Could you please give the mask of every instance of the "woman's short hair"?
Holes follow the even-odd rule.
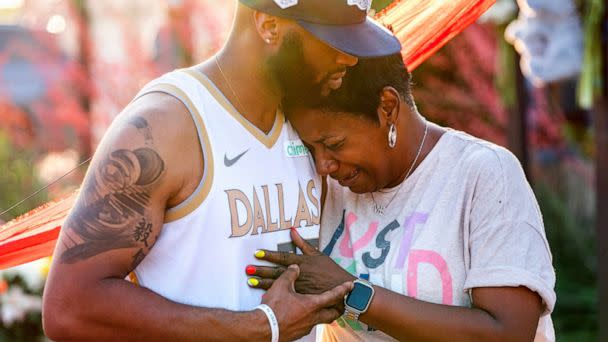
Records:
[[[322,97],[303,94],[297,98],[287,98],[283,100],[283,108],[288,116],[293,109],[303,107],[317,109],[327,112],[345,112],[363,116],[377,123],[378,119],[377,109],[380,103],[380,95],[385,86],[390,86],[397,90],[404,101],[416,113],[416,109],[411,90],[411,75],[404,63],[401,54],[394,54],[390,56],[361,59],[355,66],[348,68],[340,89],[331,92],[328,96]]]

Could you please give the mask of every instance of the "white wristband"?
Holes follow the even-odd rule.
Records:
[[[254,308],[262,311],[267,317],[270,325],[271,331],[271,342],[278,342],[279,340],[279,325],[276,317],[273,311],[268,305],[264,304],[261,304]]]

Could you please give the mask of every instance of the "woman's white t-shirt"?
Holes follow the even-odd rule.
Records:
[[[328,192],[322,216],[321,249],[341,266],[358,277],[367,279],[374,284],[422,301],[455,306],[471,306],[470,290],[479,287],[513,287],[524,286],[539,294],[543,301],[544,313],[540,319],[535,341],[555,341],[551,315],[557,297],[554,291],[555,277],[550,249],[546,237],[539,207],[516,157],[504,148],[455,130],[448,130],[425,159],[402,185],[382,193],[374,193],[375,202],[385,205],[390,202],[383,215],[375,214],[371,194],[355,194],[332,179],[328,179]],[[330,325],[324,326],[323,340],[356,341],[393,340],[388,336],[361,323],[341,318]]]

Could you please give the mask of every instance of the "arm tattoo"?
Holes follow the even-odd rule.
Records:
[[[148,238],[152,230],[152,225],[151,223],[147,223],[145,219],[142,218],[142,219],[137,225],[133,234],[133,237],[135,241],[137,241],[144,242],[145,246],[149,248],[148,242]]]
[[[148,123],[146,119],[140,116],[139,116],[132,118],[129,122],[129,123],[137,128],[139,132],[143,134],[145,140],[145,144],[149,146],[153,146],[153,142],[151,130]]]
[[[135,266],[145,257],[144,248],[149,248],[151,244],[149,240],[153,225],[146,216],[147,207],[150,203],[150,191],[162,176],[165,170],[164,162],[157,152],[149,147],[132,150],[121,149],[114,151],[101,163],[83,189],[82,196],[69,219],[64,226],[66,230],[65,249],[59,260],[64,263],[74,263],[111,250],[126,248],[142,247],[132,258]]]

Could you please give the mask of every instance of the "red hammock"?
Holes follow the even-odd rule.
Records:
[[[410,71],[414,69],[474,21],[493,4],[496,0],[427,0],[423,1],[403,0],[397,0],[376,16],[379,21],[391,27],[403,46],[402,53]],[[8,268],[49,256],[52,254],[59,235],[60,229],[70,209],[75,202],[77,192],[67,197],[44,205],[0,227],[0,269]]]

